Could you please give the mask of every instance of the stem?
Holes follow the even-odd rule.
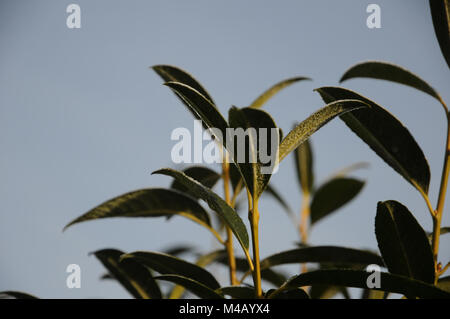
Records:
[[[248,193],[249,209],[249,219],[251,227],[252,239],[253,261],[254,265],[253,278],[255,288],[256,298],[262,298],[261,277],[260,261],[259,252],[259,234],[258,229],[259,220],[258,201],[256,197],[257,196],[251,197],[250,193]]]
[[[308,223],[310,215],[310,196],[309,192],[304,192],[302,198],[302,205],[301,203],[302,208],[301,209],[299,229],[302,244],[306,244],[308,239]],[[301,266],[301,272],[303,273],[307,272],[307,267],[305,262]]]
[[[232,231],[227,225],[226,227],[227,239],[225,243],[226,248],[228,257],[230,283],[232,286],[237,284],[236,269],[236,262],[234,254],[233,243],[233,236]],[[230,196],[229,183],[230,179],[229,172],[229,165],[227,155],[225,155],[222,167],[223,169],[223,178],[225,198],[226,203],[230,205],[231,203]]]
[[[433,217],[433,228],[432,245],[432,249],[435,265],[436,272],[438,272],[437,265],[439,247],[440,231],[441,223],[447,190],[448,180],[450,169],[449,161],[450,153],[450,117],[447,111],[447,137],[445,155],[440,187],[438,199],[437,206],[435,213]],[[445,104],[442,105],[446,108]],[[437,281],[437,275],[436,277],[436,283]]]

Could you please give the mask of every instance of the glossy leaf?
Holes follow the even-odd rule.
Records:
[[[216,183],[221,179],[221,175],[214,171],[206,167],[200,166],[192,166],[183,170],[183,173],[192,178],[196,180],[205,186],[209,188],[213,188]],[[171,188],[178,190],[191,196],[196,198],[196,194],[190,191],[190,189],[186,187],[182,184],[176,180],[174,180],[171,185]]]
[[[362,189],[365,183],[364,182],[353,178],[337,177],[320,186],[315,192],[311,204],[311,224],[313,224],[337,210],[348,203],[358,195]]]
[[[250,106],[252,108],[259,108],[263,106],[266,102],[280,91],[285,88],[297,82],[304,80],[311,80],[310,78],[304,77],[293,77],[295,78],[290,78],[279,82],[274,85],[265,91],[252,102]]]
[[[402,84],[412,87],[428,94],[435,98],[440,102],[441,99],[438,93],[427,83],[411,72],[399,66],[390,63],[377,61],[370,61],[357,64],[347,70],[340,80],[340,82],[354,78],[372,78],[390,81]]]
[[[163,275],[155,277],[156,280],[168,281],[176,284],[182,286],[194,294],[201,298],[208,299],[223,299],[223,297],[212,289],[202,283],[191,278],[179,275],[174,275]]]
[[[288,264],[313,263],[322,263],[326,262],[335,263],[358,264],[363,265],[374,264],[383,265],[383,261],[380,256],[370,252],[355,249],[333,246],[317,246],[315,247],[308,247],[289,250],[272,255],[266,258],[261,261],[261,269],[265,269],[274,266]]]
[[[194,79],[194,77],[187,72],[177,67],[169,65],[156,65],[151,68],[166,82],[178,82],[186,85],[191,87],[197,91],[205,97],[214,105],[213,99],[211,97],[208,93],[198,81]]]
[[[306,140],[295,149],[295,155],[294,157],[295,161],[295,165],[297,176],[301,189],[303,193],[310,194],[313,192],[314,184],[313,159],[313,154],[311,144],[309,140]]]
[[[371,105],[371,109],[358,110],[350,113],[344,114],[341,118],[349,128],[367,144],[379,156],[389,165],[422,193],[428,193],[430,178],[430,170],[423,152],[407,129],[392,115],[380,106],[366,98],[352,91],[343,88],[335,87],[321,87],[318,91],[325,103],[329,103],[333,101],[348,98],[359,99]]]
[[[127,193],[114,198],[103,203],[81,216],[77,218],[64,227],[65,229],[74,224],[86,221],[104,218],[121,217],[158,217],[178,214],[201,222],[210,227],[210,221],[208,213],[193,198],[174,190],[159,188],[150,188],[148,189],[143,189]]]
[[[418,222],[405,206],[395,201],[386,201],[378,203],[375,221],[375,231],[379,249],[389,271],[392,273],[409,277],[429,283],[434,283],[435,274],[433,256],[426,234]]]
[[[135,260],[131,259],[120,261],[120,257],[124,252],[113,249],[103,249],[93,253],[100,261],[114,278],[134,297],[140,299],[161,299],[162,297],[158,284],[154,280],[152,275],[148,269]]]
[[[228,287],[222,287],[215,291],[219,293],[220,294],[227,295],[237,299],[254,299],[255,295],[255,291],[253,287],[243,286],[230,286]]]
[[[248,251],[249,241],[247,230],[242,220],[233,208],[232,208],[219,196],[210,189],[204,186],[200,183],[181,172],[169,168],[161,169],[151,173],[153,174],[160,174],[170,176],[174,178],[179,182],[196,194],[197,197],[205,201],[211,209],[217,213],[233,232],[234,234],[245,251]]]
[[[356,99],[343,99],[339,101],[333,101],[311,115],[305,120],[297,125],[294,129],[290,131],[282,141],[280,145],[280,162],[291,152],[299,146],[315,132],[331,120],[337,116],[342,115],[348,112],[367,107],[369,105]]]
[[[433,23],[435,32],[437,38],[443,55],[450,69],[450,0],[429,0],[430,6]]]
[[[16,291],[0,291],[0,299],[12,298],[17,299],[39,299],[39,298],[27,293]]]
[[[267,186],[271,176],[271,172],[264,174],[261,169],[271,170],[267,167],[271,164],[276,166],[276,163],[262,163],[261,158],[263,150],[265,150],[264,154],[272,156],[270,158],[277,162],[277,149],[272,149],[274,145],[271,142],[273,138],[277,144],[279,140],[279,133],[276,125],[272,117],[266,112],[251,108],[242,108],[232,107],[229,111],[229,121],[230,127],[234,128],[237,133],[240,129],[244,132],[248,133],[244,143],[239,147],[239,140],[226,146],[237,166],[250,193],[258,198],[263,192]],[[265,129],[266,133],[266,145],[260,144],[261,140],[260,129]],[[229,137],[230,141],[236,139]],[[254,134],[251,134],[251,130],[254,130]],[[241,154],[243,150],[245,153]]]
[[[309,286],[319,284],[341,286],[359,288],[367,288],[367,281],[369,273],[365,271],[353,270],[347,270],[339,269],[337,270],[321,270],[313,271],[298,275],[290,279],[284,284],[282,289],[287,289],[297,287]],[[374,288],[372,289],[386,291],[426,299],[433,299],[450,298],[450,293],[447,292],[427,283],[402,276],[383,272],[380,272],[380,280],[381,288]]]
[[[138,251],[123,255],[122,256],[122,260],[126,260],[130,258],[136,260],[142,264],[162,274],[178,275],[187,277],[197,281],[214,290],[220,287],[219,283],[217,281],[208,271],[201,267],[178,258],[166,254],[155,252],[150,252]]]

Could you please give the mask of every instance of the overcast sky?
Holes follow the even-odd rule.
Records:
[[[33,1],[1,0],[0,5],[0,252],[0,290],[22,290],[47,298],[129,297],[116,283],[98,280],[105,270],[89,252],[110,247],[126,251],[143,250],[161,250],[179,243],[195,245],[202,253],[217,247],[211,235],[196,225],[181,218],[165,219],[111,219],[80,224],[62,233],[63,225],[111,197],[139,188],[170,185],[169,177],[149,175],[153,170],[174,165],[169,154],[175,142],[170,140],[171,131],[178,127],[194,128],[192,117],[148,66],[158,64],[173,64],[189,71],[206,87],[224,114],[231,105],[246,106],[261,92],[279,80],[294,76],[309,76],[315,81],[298,83],[279,94],[265,106],[285,132],[324,104],[313,88],[336,84],[344,71],[355,63],[366,60],[383,60],[402,65],[424,78],[450,103],[450,73],[435,38],[427,1],[374,1],[381,6],[381,29],[367,29],[366,22],[368,1],[355,0],[337,1],[212,1],[208,0],[180,1],[75,1],[81,8],[81,29],[68,29],[66,8],[72,1]],[[431,230],[431,219],[419,193],[380,159],[337,118],[313,136],[316,181],[323,181],[339,168],[360,161],[368,161],[371,167],[353,174],[368,182],[360,196],[337,213],[317,224],[311,234],[310,243],[377,249],[374,231],[376,201],[394,199],[407,205],[426,230]],[[442,109],[434,99],[410,88],[386,82],[362,79],[345,82],[344,86],[357,91],[388,109],[406,125],[426,154],[432,173],[430,196],[435,204],[441,175],[446,126]],[[296,229],[279,206],[269,198],[261,200],[261,256],[292,248],[298,237]],[[271,181],[288,198],[291,206],[298,212],[301,198],[292,159],[287,159]],[[81,289],[67,289],[65,268],[72,263],[80,265],[82,272]],[[442,238],[440,259],[447,263],[449,256],[450,236]],[[447,205],[442,226],[450,226],[450,212]],[[220,278],[226,278],[226,272],[219,273]]]

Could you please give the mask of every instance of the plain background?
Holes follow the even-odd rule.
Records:
[[[217,247],[209,233],[183,218],[163,219],[111,219],[80,224],[62,233],[65,224],[107,199],[137,188],[170,185],[169,177],[149,175],[155,169],[172,166],[170,152],[175,142],[170,140],[170,132],[177,127],[193,128],[191,115],[148,67],[155,64],[173,64],[188,70],[207,88],[223,113],[232,105],[245,106],[264,90],[279,80],[294,76],[310,76],[314,81],[297,84],[279,94],[265,106],[285,132],[324,104],[313,88],[337,84],[342,73],[353,64],[366,60],[383,60],[402,65],[427,81],[449,102],[449,70],[441,54],[433,29],[427,1],[375,1],[381,8],[382,29],[368,29],[366,8],[371,2],[357,0],[329,1],[140,1],[80,0],[82,28],[70,30],[66,26],[66,7],[72,2],[57,0],[49,1],[1,0],[0,5],[0,246],[0,290],[22,290],[47,298],[129,297],[115,282],[98,280],[105,270],[89,252],[110,247],[125,250],[161,250],[176,244],[194,245],[202,253]],[[360,161],[370,162],[371,167],[353,174],[368,182],[360,196],[338,212],[317,224],[311,234],[310,243],[377,249],[374,231],[374,219],[377,201],[395,199],[407,205],[426,230],[431,230],[431,219],[419,193],[380,159],[338,119],[313,135],[316,181],[321,182],[341,167]],[[432,174],[430,197],[435,204],[441,174],[446,128],[443,111],[437,101],[418,91],[392,83],[360,79],[342,84],[372,99],[389,110],[407,126],[427,156]],[[261,203],[261,256],[294,247],[298,237],[297,231],[278,204],[265,197]],[[299,211],[300,193],[292,158],[286,160],[271,182],[282,191],[295,211]],[[82,272],[81,289],[66,288],[66,266],[73,263],[80,265]],[[449,235],[441,240],[440,261],[449,261]],[[450,226],[450,213],[447,202],[443,226]],[[213,268],[220,278],[226,279],[226,272]]]

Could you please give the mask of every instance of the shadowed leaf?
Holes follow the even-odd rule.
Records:
[[[223,299],[223,297],[212,289],[202,283],[191,278],[179,275],[163,275],[155,277],[156,280],[168,281],[184,287],[184,288],[201,298],[208,299]]]
[[[450,293],[450,276],[446,276],[439,279],[437,285],[440,289],[444,290]]]
[[[142,264],[160,273],[165,275],[167,274],[184,276],[193,279],[214,290],[220,287],[219,283],[217,281],[208,271],[201,267],[178,258],[165,254],[154,252],[148,252],[138,251],[123,255],[121,258],[124,261],[130,258],[136,260]]]
[[[214,171],[206,167],[200,166],[193,166],[183,170],[183,173],[192,178],[196,180],[205,186],[212,189],[221,177],[221,175]],[[171,185],[171,189],[175,189],[188,194],[196,199],[196,195],[183,185],[176,180],[174,180]]]
[[[225,287],[219,288],[219,289],[215,291],[221,294],[231,296],[232,298],[241,299],[254,299],[255,295],[255,291],[253,287],[241,286],[228,286],[230,287]]]
[[[281,292],[277,294],[276,295],[273,299],[310,299],[309,295],[302,289],[300,288],[292,288],[294,289],[289,289]],[[273,290],[268,291],[267,296],[270,296],[271,293],[275,291],[275,289],[271,289]]]
[[[295,155],[294,157],[295,161],[295,165],[297,176],[301,189],[303,193],[311,194],[313,192],[314,184],[313,159],[313,154],[311,145],[310,140],[306,140],[295,149]]]
[[[375,221],[375,231],[379,249],[389,271],[392,273],[409,277],[429,283],[434,283],[435,274],[433,256],[426,234],[418,222],[405,206],[395,201],[386,201],[378,203]]]
[[[430,6],[433,23],[436,35],[443,55],[450,69],[450,0],[429,0]]]
[[[151,174],[160,174],[170,176],[174,178],[179,182],[196,194],[197,197],[205,201],[212,210],[216,212],[231,229],[245,251],[248,251],[249,241],[247,230],[242,220],[233,208],[232,208],[220,197],[210,189],[206,187],[197,181],[189,177],[183,173],[169,168],[161,169],[154,172]]]
[[[252,108],[259,108],[263,106],[266,102],[280,91],[285,88],[297,82],[304,80],[311,80],[310,78],[304,77],[293,77],[295,78],[290,78],[279,82],[274,85],[261,94],[261,95],[252,102],[250,106]]]
[[[112,278],[117,280],[133,297],[140,299],[161,299],[162,297],[158,284],[154,280],[152,275],[148,269],[135,260],[130,259],[120,262],[120,257],[124,253],[114,249],[104,249],[92,253],[96,256],[109,272],[112,276]]]
[[[331,180],[320,186],[315,192],[311,204],[311,224],[313,224],[337,210],[349,202],[358,195],[364,186],[364,182],[356,179],[350,178],[339,177]]]
[[[39,298],[27,293],[16,291],[0,291],[0,299],[14,298],[15,299],[39,299]]]
[[[290,216],[294,216],[294,213],[291,208],[287,202],[282,196],[273,186],[269,184],[267,187],[265,192],[263,193],[269,195],[277,201],[284,209]]]
[[[346,98],[360,99],[371,105],[371,109],[357,110],[350,113],[344,114],[341,118],[349,128],[365,142],[379,156],[389,165],[422,193],[428,193],[430,178],[430,170],[423,152],[407,129],[392,115],[380,106],[364,97],[352,91],[343,88],[335,87],[324,87],[316,89],[326,103]]]
[[[280,162],[291,152],[299,146],[315,132],[335,117],[346,113],[352,111],[363,108],[368,107],[366,103],[356,99],[341,99],[343,100],[333,102],[328,104],[308,117],[307,119],[297,125],[294,129],[290,131],[282,141],[279,148],[280,156]]]

